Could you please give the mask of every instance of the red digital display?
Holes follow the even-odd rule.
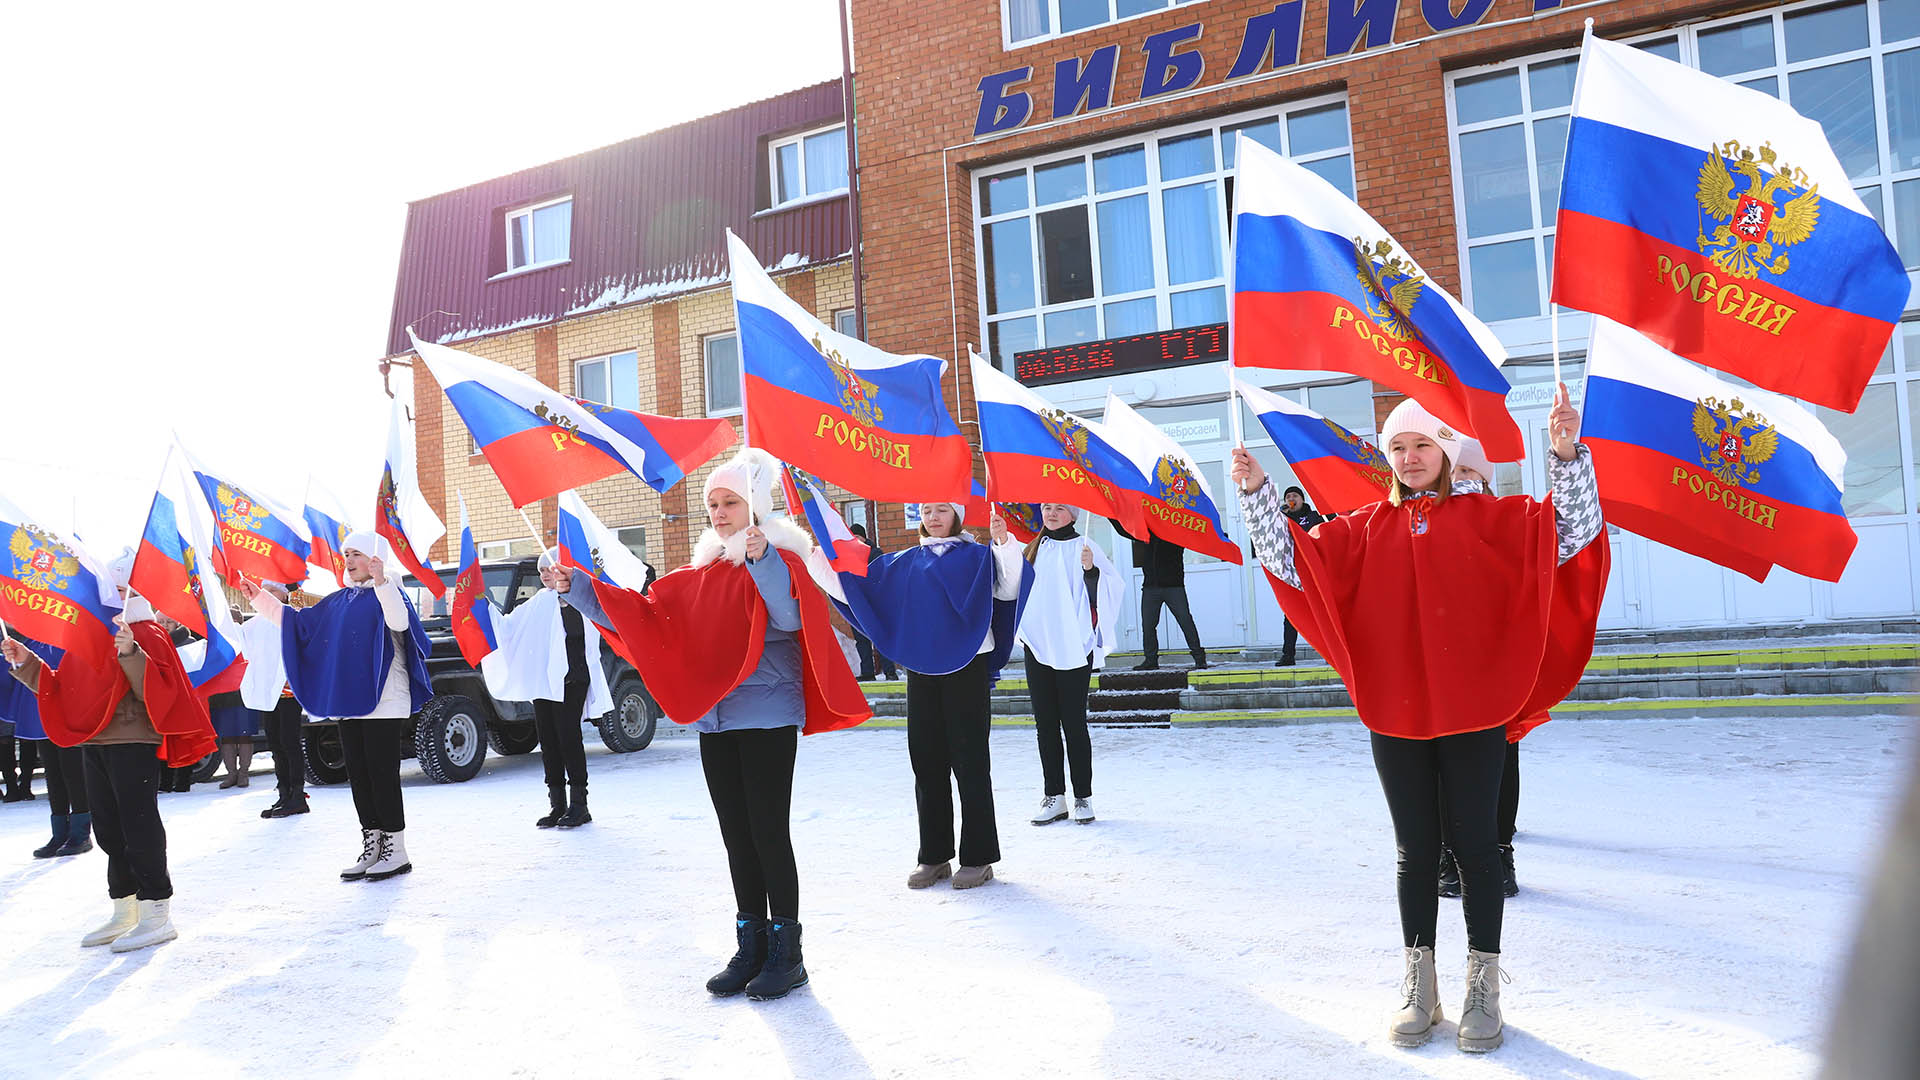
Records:
[[[1023,352],[1015,354],[1016,376],[1023,384],[1034,385],[1156,369],[1222,359],[1227,356],[1227,325],[1221,323]]]

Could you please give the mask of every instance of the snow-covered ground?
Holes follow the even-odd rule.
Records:
[[[171,840],[178,942],[124,956],[76,944],[106,913],[103,855],[35,862],[27,852],[45,837],[45,800],[0,810],[0,1076],[534,1076],[1065,1077],[1780,1077],[1812,1074],[1864,883],[1912,752],[1909,718],[1760,720],[1554,722],[1525,743],[1518,865],[1523,892],[1506,909],[1507,1047],[1485,1058],[1454,1050],[1451,1021],[1427,1048],[1397,1051],[1381,1037],[1400,973],[1389,824],[1359,726],[1095,732],[1097,824],[1029,827],[1040,778],[1030,730],[999,730],[993,739],[1005,861],[986,889],[907,891],[916,837],[903,730],[856,731],[803,740],[794,810],[810,986],[777,1003],[709,999],[701,985],[731,951],[731,891],[692,739],[663,739],[639,755],[590,754],[595,823],[569,834],[532,828],[544,802],[538,757],[496,758],[467,785],[435,786],[406,766],[411,875],[380,884],[341,884],[335,874],[358,853],[347,790],[315,789],[311,816],[261,821],[273,794],[264,756],[251,788],[161,796]],[[1442,901],[1440,983],[1450,1017],[1463,993],[1465,942],[1457,901]]]

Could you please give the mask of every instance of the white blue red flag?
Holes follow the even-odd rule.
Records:
[[[988,499],[995,503],[1053,503],[1072,506],[1114,519],[1129,535],[1144,536],[1148,531],[1144,501],[1149,482],[1127,455],[1116,448],[1103,425],[1055,407],[969,349],[983,457],[986,462]]]
[[[400,401],[397,397],[392,404],[387,450],[377,496],[374,517],[376,534],[386,539],[400,565],[435,596],[444,596],[447,586],[428,560],[428,550],[445,535],[445,526],[419,489],[412,434]]]
[[[559,495],[556,540],[560,563],[585,571],[602,582],[632,591],[641,591],[647,583],[646,565],[590,510],[577,492],[570,490]]]
[[[1246,137],[1239,136],[1235,197],[1231,362],[1238,366],[1351,372],[1412,397],[1443,422],[1478,438],[1492,461],[1518,461],[1524,456],[1524,441],[1504,402],[1510,386],[1499,370],[1507,355],[1492,331],[1437,284],[1372,217],[1328,181]]]
[[[223,582],[213,566],[220,528],[190,457],[177,444],[171,448],[154,495],[127,586],[153,607],[203,640],[180,646],[180,660],[194,686],[206,694],[237,688],[244,671],[240,628],[233,618]],[[304,580],[304,571],[295,574],[294,581]]]
[[[837,572],[866,576],[871,551],[867,544],[853,533],[837,510],[824,497],[816,480],[789,463],[782,466],[782,483],[789,516],[803,516],[830,566]]]
[[[305,565],[311,552],[311,533],[301,515],[272,501],[256,488],[244,488],[218,476],[179,447],[216,521],[217,531],[211,557],[214,572],[229,580],[241,575],[258,580],[299,583],[306,577]]]
[[[1146,483],[1140,495],[1150,533],[1178,546],[1236,564],[1244,562],[1240,548],[1225,535],[1217,505],[1196,461],[1176,442],[1109,391],[1103,417],[1105,432],[1112,444],[1132,462]]]
[[[742,369],[748,442],[865,498],[900,502],[930,500],[964,502],[970,489],[972,449],[950,414],[940,386],[946,362],[930,355],[893,355],[827,327],[790,298],[772,281],[747,245],[729,231],[728,239]]]
[[[1010,536],[1023,544],[1031,541],[1044,530],[1038,503],[996,503],[991,506],[1000,514],[1007,527]]]
[[[567,396],[523,372],[449,347],[421,341],[409,331],[416,353],[426,363],[516,506],[523,506],[626,470],[662,493],[736,441],[732,424],[724,418],[674,418],[647,414]]]
[[[308,528],[310,547],[308,559],[310,564],[331,573],[342,588],[346,582],[343,548],[346,538],[353,531],[347,515],[337,498],[310,479],[302,517]]]
[[[1668,350],[1775,390],[1837,409],[1854,410],[1906,304],[1910,288],[1902,260],[1854,189],[1819,125],[1768,94],[1732,84],[1652,54],[1588,35],[1583,49],[1567,142],[1555,249],[1554,300],[1629,325]]]
[[[1314,505],[1325,510],[1346,511],[1386,499],[1391,479],[1390,465],[1380,450],[1335,422],[1292,400],[1241,380],[1238,391],[1287,460]]]
[[[475,668],[498,647],[493,621],[494,606],[488,593],[468,519],[463,494],[458,498],[460,513],[460,562],[455,578],[449,611],[452,633],[464,659]]]
[[[1668,352],[1633,331],[1596,316],[1589,353],[1582,440],[1592,451],[1604,513],[1609,522],[1763,581],[1774,564],[1816,579],[1839,580],[1857,540],[1843,510],[1842,487],[1846,456],[1842,446],[1806,408],[1780,395],[1726,382]]]
[[[112,656],[116,617],[123,607],[106,569],[76,542],[67,542],[51,527],[0,496],[0,540],[6,547],[0,555],[0,619],[27,637],[98,662]]]

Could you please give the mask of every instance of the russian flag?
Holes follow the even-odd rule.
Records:
[[[1509,385],[1499,370],[1507,355],[1492,331],[1444,291],[1368,213],[1322,178],[1243,135],[1239,137],[1232,266],[1233,288],[1231,363],[1247,367],[1332,370],[1355,373],[1418,400],[1440,420],[1480,439],[1491,461],[1518,461],[1524,457],[1524,440],[1505,406]]]
[[[802,515],[834,571],[866,576],[871,549],[851,531],[840,514],[823,496],[815,480],[791,464],[782,466],[782,484],[790,516]]]
[[[308,527],[310,539],[309,563],[333,575],[340,586],[345,588],[346,582],[343,550],[346,537],[353,531],[337,499],[310,480],[302,517]]]
[[[1819,125],[1767,94],[1732,84],[1637,49],[1589,35],[1583,47],[1567,143],[1557,227],[1553,299],[1632,327],[1670,351],[1804,400],[1851,412],[1856,406],[1909,298],[1909,283],[1901,258],[1855,191]]]
[[[1147,482],[1140,494],[1151,534],[1181,547],[1236,564],[1244,562],[1240,547],[1225,536],[1218,508],[1197,463],[1186,451],[1109,390],[1103,418],[1106,434],[1116,449],[1126,455]]]
[[[1346,511],[1386,499],[1392,479],[1389,463],[1380,450],[1341,426],[1302,405],[1257,386],[1236,379],[1240,396],[1245,400],[1291,466],[1317,508]]]
[[[971,485],[972,449],[949,412],[940,385],[946,362],[928,355],[892,355],[824,326],[778,288],[743,241],[729,231],[728,238],[749,442],[865,498],[900,502],[939,500],[964,502]]]
[[[524,372],[438,344],[424,342],[409,331],[415,351],[428,366],[516,506],[522,506],[627,470],[661,493],[732,444],[737,437],[729,420],[714,418],[687,419],[649,415],[563,395]]]
[[[621,542],[616,534],[598,519],[577,492],[569,490],[559,497],[556,537],[560,563],[582,570],[610,585],[636,592],[642,591],[647,581],[646,564]]]
[[[1024,544],[1030,542],[1044,530],[1038,503],[994,503],[994,507],[1000,514],[1013,538]]]
[[[112,656],[116,620],[122,605],[106,570],[76,543],[68,544],[59,534],[0,496],[0,537],[7,547],[0,557],[0,618],[31,639],[96,660]]]
[[[211,556],[215,571],[227,579],[237,575],[282,582],[297,582],[305,580],[305,566],[311,550],[310,533],[301,515],[255,496],[242,488],[216,476],[181,449],[187,463],[214,516],[218,530]]]
[[[1840,579],[1857,541],[1844,512],[1841,494],[1846,455],[1839,443],[1808,410],[1781,395],[1725,382],[1667,352],[1635,332],[1597,316],[1590,345],[1582,439],[1592,452],[1604,514],[1611,523],[1763,581],[1774,564],[1828,582]]]
[[[459,499],[461,517],[460,562],[454,582],[450,611],[452,632],[463,657],[474,668],[479,668],[482,660],[497,649],[497,639],[493,624],[493,605],[481,570],[462,495]]]
[[[400,401],[397,397],[392,404],[387,451],[375,507],[375,533],[387,540],[402,568],[437,596],[445,595],[446,585],[428,561],[427,551],[445,535],[445,526],[419,489],[412,436]]]
[[[201,489],[199,475],[185,451],[177,445],[171,448],[153,498],[127,586],[161,614],[166,615],[203,640],[179,647],[181,661],[194,687],[206,695],[237,687],[244,670],[239,629],[229,608],[225,586],[213,567],[219,524]],[[303,571],[294,580],[305,580]]]

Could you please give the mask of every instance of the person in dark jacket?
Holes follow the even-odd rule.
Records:
[[[892,681],[899,677],[897,667],[892,660],[875,650],[870,640],[855,628],[851,628],[854,637],[856,649],[861,662],[861,668],[858,677],[859,681],[870,681],[878,676]],[[870,550],[870,558],[876,558],[884,552],[870,539],[866,526],[855,522],[849,528]]]
[[[1299,486],[1290,486],[1285,489],[1282,513],[1305,529],[1310,529],[1326,520],[1325,516],[1316,511],[1307,500],[1304,492]],[[1277,666],[1292,666],[1296,663],[1297,629],[1290,620],[1284,620],[1282,655],[1277,662]]]
[[[1133,670],[1152,670],[1159,667],[1158,619],[1163,606],[1172,613],[1181,630],[1197,671],[1208,666],[1191,612],[1184,582],[1184,549],[1157,536],[1150,536],[1144,541],[1129,534],[1115,521],[1115,530],[1132,541],[1133,565],[1142,571],[1141,620],[1144,659]]]

